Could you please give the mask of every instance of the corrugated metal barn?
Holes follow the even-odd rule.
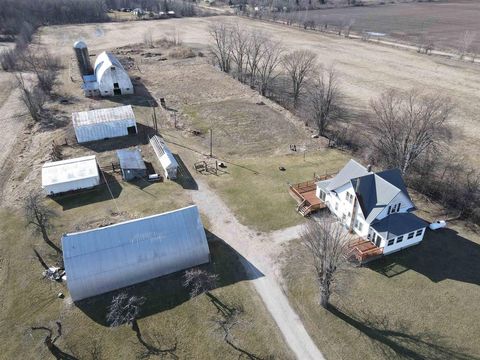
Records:
[[[72,120],[77,140],[80,143],[117,137],[124,136],[137,133],[137,127],[134,113],[131,105],[78,112],[72,113]]]
[[[117,155],[122,173],[123,180],[129,181],[137,178],[143,178],[147,176],[147,168],[140,152],[138,149],[122,149],[117,151]]]
[[[71,297],[75,301],[101,294],[205,263],[209,262],[209,248],[200,215],[196,206],[191,206],[181,209],[91,230],[63,235],[62,240],[62,245],[67,282]]]
[[[42,167],[42,189],[47,195],[51,195],[76,190],[94,187],[100,183],[100,176],[95,155],[94,155],[53,162],[47,162]]]
[[[159,136],[156,135],[150,138],[150,143],[153,148],[156,155],[160,163],[164,170],[166,178],[172,179],[176,179],[179,166],[175,158],[168,147],[165,143]]]
[[[103,51],[97,58],[95,62],[94,69],[99,91],[101,96],[107,96],[129,94],[133,94],[134,92],[133,86],[128,74],[117,58],[109,52]]]

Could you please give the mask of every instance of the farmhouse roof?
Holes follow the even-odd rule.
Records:
[[[389,239],[415,231],[426,227],[427,223],[415,215],[411,213],[396,213],[386,217],[383,219],[376,222],[371,225],[379,235],[385,239]]]
[[[327,190],[332,191],[348,183],[351,179],[355,178],[369,174],[366,168],[354,160],[352,158],[340,171],[336,176],[331,179],[329,185],[327,186]]]
[[[106,108],[87,111],[77,112],[72,113],[72,119],[74,127],[85,126],[96,124],[110,122],[129,119],[136,119],[131,105],[127,105],[111,108]]]
[[[99,176],[97,163],[95,155],[94,155],[52,162],[46,162],[42,167],[42,186],[47,186],[59,183],[71,182],[74,181]]]
[[[74,301],[100,294],[204,263],[209,262],[209,249],[204,229],[196,206],[190,206],[185,208],[120,223],[100,228],[62,235],[62,244],[67,281],[71,296]]]
[[[121,149],[117,151],[117,156],[119,160],[120,166],[123,169],[147,169],[139,149]]]

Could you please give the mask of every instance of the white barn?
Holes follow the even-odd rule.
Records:
[[[109,108],[86,111],[72,113],[72,121],[77,140],[80,143],[105,139],[135,134],[138,132],[134,113],[131,105]]]
[[[42,188],[46,195],[53,195],[75,190],[91,188],[100,184],[100,175],[95,155],[91,155],[72,159],[52,162],[46,162],[42,167]]]
[[[94,67],[94,71],[99,91],[101,96],[108,96],[130,94],[134,93],[133,85],[128,74],[117,58],[113,54],[104,51],[96,59]]]
[[[156,155],[160,163],[164,170],[166,178],[171,179],[176,179],[179,165],[175,158],[168,147],[165,143],[159,136],[156,135],[150,138],[150,143],[153,148]]]
[[[67,283],[72,299],[76,301],[104,293],[209,262],[209,249],[205,233],[199,212],[196,206],[189,207],[91,230],[63,235],[62,244]]]

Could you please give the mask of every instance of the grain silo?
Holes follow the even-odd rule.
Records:
[[[80,73],[82,76],[87,75],[89,75],[93,73],[93,69],[90,62],[88,50],[87,45],[82,41],[78,41],[76,42],[75,42],[73,47],[75,52],[79,69]]]

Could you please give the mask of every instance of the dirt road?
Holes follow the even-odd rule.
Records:
[[[308,49],[317,53],[319,62],[326,65],[334,64],[341,76],[342,89],[346,96],[346,101],[357,123],[361,123],[366,113],[370,99],[379,96],[383,90],[392,87],[407,89],[413,87],[422,87],[428,90],[437,90],[450,97],[456,105],[451,121],[455,129],[454,139],[451,143],[457,153],[464,155],[465,161],[480,168],[480,159],[477,155],[480,151],[480,73],[478,65],[432,56],[420,55],[412,50],[394,48],[365,42],[355,39],[346,39],[336,36],[309,32],[281,25],[240,18],[218,16],[210,18],[188,18],[156,21],[60,26],[47,27],[41,30],[40,41],[44,44],[49,44],[50,50],[63,54],[72,54],[71,46],[76,39],[85,39],[93,54],[98,51],[143,41],[144,34],[149,31],[155,40],[178,32],[183,42],[195,45],[204,46],[210,43],[208,28],[212,23],[222,21],[232,22],[237,20],[243,28],[256,29],[282,42],[286,49]]]
[[[197,180],[199,187],[198,191],[192,191],[192,198],[199,208],[201,212],[207,216],[211,224],[211,231],[235,249],[243,258],[244,265],[257,291],[277,324],[287,343],[299,360],[323,360],[323,356],[306,331],[301,320],[290,305],[286,296],[282,290],[278,275],[278,271],[275,260],[281,252],[280,243],[296,238],[298,233],[299,227],[290,228],[269,234],[260,234],[239,223],[233,214],[217,194],[210,190],[207,184],[202,181]]]

